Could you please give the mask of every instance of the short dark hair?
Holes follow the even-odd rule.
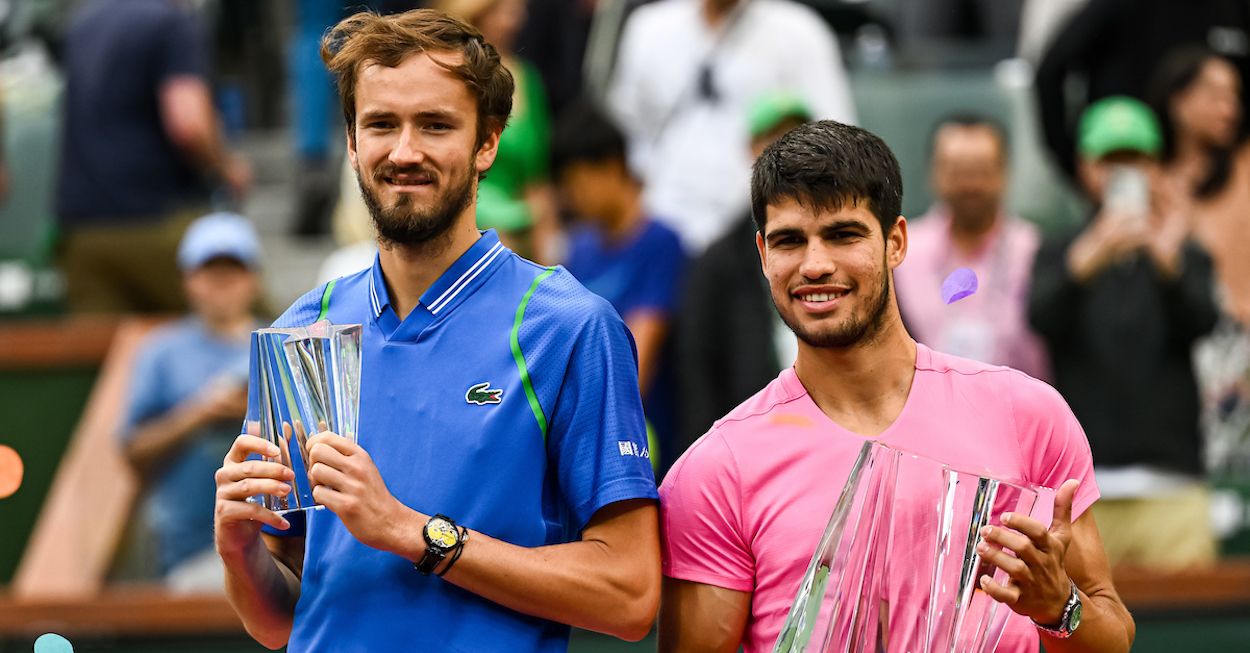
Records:
[[[612,159],[626,160],[626,143],[621,130],[594,105],[584,100],[579,100],[567,107],[560,115],[556,123],[551,146],[551,170],[557,176],[566,166],[578,162],[590,161],[599,162]]]
[[[434,61],[463,80],[477,101],[477,145],[481,147],[490,131],[503,129],[511,112],[514,80],[494,46],[487,42],[477,29],[459,19],[431,9],[416,9],[405,13],[383,16],[370,12],[361,12],[342,20],[323,36],[320,53],[323,61],[337,82],[349,135],[355,139],[356,93],[358,75],[370,63],[394,68],[416,53],[436,54],[447,53],[461,55],[462,61],[454,66],[434,59]]]
[[[822,210],[837,211],[845,205],[864,203],[879,221],[884,236],[888,235],[900,215],[903,191],[900,167],[894,155],[882,139],[864,129],[830,120],[804,123],[788,132],[764,150],[753,166],[751,184],[751,200],[753,217],[760,233],[765,231],[767,207],[788,198]]]
[[[936,141],[938,133],[946,126],[954,126],[966,128],[980,127],[991,130],[998,140],[1001,160],[1006,163],[1010,157],[1010,143],[1008,134],[1002,122],[995,118],[988,115],[972,112],[961,112],[948,115],[935,122],[927,139],[928,153],[928,160],[932,160],[936,150]]]

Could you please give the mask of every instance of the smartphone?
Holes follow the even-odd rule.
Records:
[[[1145,171],[1141,167],[1129,165],[1115,165],[1110,170],[1102,204],[1106,210],[1135,216],[1145,221],[1150,209],[1150,196],[1149,179]]]

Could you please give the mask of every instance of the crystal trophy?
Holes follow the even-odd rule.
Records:
[[[1008,575],[975,552],[983,526],[1000,526],[1003,512],[1034,517],[1040,489],[999,479],[982,472],[961,471],[930,458],[873,442],[864,444],[812,559],[772,653],[895,653],[989,653],[995,649],[1011,611],[981,590],[978,580],[985,574],[1004,584]]]
[[[276,445],[280,449],[279,457],[266,459],[290,467],[294,473],[292,492],[286,496],[256,495],[248,500],[278,513],[323,508],[313,500],[312,485],[307,472],[309,466],[307,440],[311,435],[329,430],[356,443],[361,371],[361,324],[335,325],[323,320],[307,327],[260,329],[252,333],[251,346],[248,413],[245,430]]]

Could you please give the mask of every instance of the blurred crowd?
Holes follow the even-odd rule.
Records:
[[[146,570],[179,586],[221,577],[211,568],[212,476],[244,411],[248,333],[272,313],[260,290],[267,258],[242,208],[255,172],[225,136],[243,122],[237,86],[219,84],[218,66],[283,53],[295,181],[292,235],[333,235],[340,246],[307,287],[372,265],[377,243],[343,150],[337,95],[317,52],[325,29],[362,6],[385,13],[429,5],[468,20],[496,45],[517,81],[514,108],[494,166],[479,187],[478,227],[497,230],[505,245],[540,264],[561,264],[618,310],[634,337],[657,477],[716,420],[792,365],[798,345],[774,311],[759,263],[746,183],[754,156],[791,128],[809,120],[859,121],[850,73],[882,73],[927,56],[933,44],[962,40],[1033,64],[1037,115],[1049,160],[1084,199],[1085,221],[1073,230],[1035,222],[1008,209],[1014,129],[974,104],[932,122],[928,147],[930,209],[908,219],[908,256],[895,273],[896,296],[912,337],[936,350],[1016,368],[1051,383],[1069,403],[1088,435],[1102,497],[1094,509],[1111,562],[1170,568],[1213,561],[1221,538],[1243,523],[1246,509],[1211,484],[1250,477],[1250,159],[1243,116],[1250,68],[1250,4],[1228,0],[911,0],[821,3],[818,9],[794,0],[451,0],[351,2],[291,0],[282,47],[258,47],[252,3],[157,0],[85,0],[40,29],[65,80],[55,204],[67,305],[74,312],[181,313],[187,316],[150,336],[135,370],[121,441],[148,488],[140,515],[160,538]],[[978,292],[951,304],[942,300],[942,281],[960,267],[976,272]]]

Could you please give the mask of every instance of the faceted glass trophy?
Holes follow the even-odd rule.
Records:
[[[280,453],[277,458],[266,458],[292,468],[295,477],[291,494],[286,496],[256,495],[249,500],[278,513],[321,508],[312,498],[312,486],[307,473],[309,467],[307,438],[327,429],[356,443],[361,371],[361,325],[333,325],[324,320],[307,327],[260,329],[252,333],[247,431],[278,446]]]
[[[865,442],[809,566],[772,653],[894,653],[988,653],[995,649],[1011,610],[990,598],[978,585],[983,574],[1005,584],[1008,575],[976,554],[981,529],[987,525],[1000,526],[1004,511],[1033,517],[1039,490],[976,472],[959,471],[936,460],[877,443]]]

